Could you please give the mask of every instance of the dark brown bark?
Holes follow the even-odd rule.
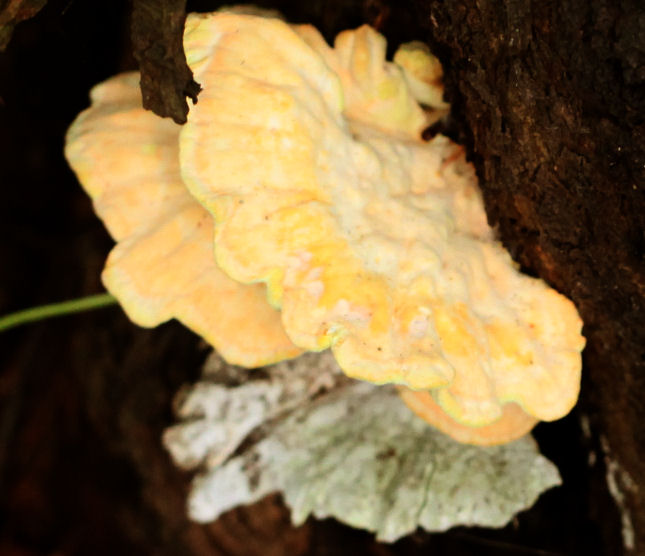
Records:
[[[427,25],[429,36],[446,63],[448,93],[465,139],[480,176],[490,223],[498,227],[502,238],[516,260],[574,300],[584,320],[587,343],[581,407],[591,418],[592,428],[606,439],[607,458],[616,461],[628,475],[618,479],[635,527],[639,553],[645,552],[645,426],[645,183],[645,9],[639,1],[582,0],[548,1],[449,0],[445,2],[417,2],[418,12]]]
[[[14,29],[17,24],[36,15],[46,4],[47,0],[0,0],[0,52],[4,51],[9,43]]]
[[[201,88],[194,80],[192,72],[187,64],[183,47],[183,35],[186,0],[132,0],[131,39],[135,58],[138,62],[141,75],[141,88],[144,108],[148,109],[163,117],[171,117],[176,123],[185,124],[189,108],[185,97],[189,97],[195,104]]]

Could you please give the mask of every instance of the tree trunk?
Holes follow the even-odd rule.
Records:
[[[461,134],[480,176],[490,223],[499,227],[501,238],[516,260],[574,300],[583,316],[586,345],[581,410],[599,436],[610,488],[621,509],[623,541],[641,553],[645,552],[645,426],[645,140],[645,11],[642,2],[606,0],[523,1],[511,0],[448,0],[444,2],[417,2],[418,14],[427,27],[428,37],[446,65],[448,94]]]

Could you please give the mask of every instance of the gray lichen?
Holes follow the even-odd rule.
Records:
[[[189,497],[189,515],[197,521],[209,521],[235,506],[251,503],[272,492],[281,492],[297,525],[312,515],[318,518],[333,517],[352,526],[375,532],[379,540],[393,541],[421,527],[429,531],[441,531],[457,525],[503,526],[517,513],[531,506],[543,491],[561,483],[556,467],[539,453],[530,436],[503,446],[484,448],[459,444],[437,431],[409,411],[392,387],[351,381],[342,376],[329,353],[312,354],[268,368],[263,376],[252,381],[253,371],[231,370],[221,366],[210,377],[211,382],[198,383],[184,398],[178,410],[183,422],[166,432],[165,443],[177,463],[186,468],[200,468]],[[243,373],[238,383],[230,378],[232,372]],[[216,383],[227,374],[230,386]]]

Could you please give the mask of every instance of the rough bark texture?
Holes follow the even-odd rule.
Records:
[[[0,53],[5,50],[11,38],[14,29],[17,24],[36,15],[43,7],[48,0],[0,0]]]
[[[636,533],[637,551],[645,553],[645,427],[645,90],[645,12],[642,2],[606,0],[525,1],[507,0],[449,0],[445,2],[417,2],[418,11],[446,64],[449,96],[482,181],[489,221],[498,227],[504,243],[523,266],[541,276],[575,301],[585,322],[584,332],[588,340],[582,396],[583,410],[590,411],[592,428],[605,437],[610,459],[615,460],[629,476],[619,473],[618,486],[624,493]]]
[[[185,124],[189,108],[185,97],[189,97],[195,104],[201,88],[194,80],[192,72],[186,62],[183,46],[183,35],[186,0],[134,0],[131,19],[131,35],[134,55],[138,62],[141,75],[141,88],[144,108],[148,109],[163,117],[171,117],[176,123]]]

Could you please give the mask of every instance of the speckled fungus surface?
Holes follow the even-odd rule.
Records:
[[[110,255],[103,274],[103,281],[110,292],[117,297],[131,319],[142,326],[154,326],[174,317],[205,338],[230,362],[248,366],[258,366],[297,355],[300,351],[285,335],[278,312],[268,305],[264,285],[243,285],[229,278],[215,264],[212,252],[212,218],[189,194],[180,178],[178,146],[179,126],[142,109],[138,74],[132,73],[115,77],[94,88],[91,93],[91,107],[79,115],[68,131],[65,153],[80,182],[93,199],[95,209],[117,243]]]
[[[237,282],[267,284],[270,302],[281,310],[285,332],[297,346],[309,350],[331,349],[347,375],[376,383],[395,383],[423,391],[459,426],[483,428],[512,413],[521,416],[517,430],[528,431],[527,421],[559,419],[571,409],[578,396],[582,350],[581,321],[572,303],[540,280],[521,274],[488,225],[474,172],[461,149],[442,136],[425,143],[420,134],[429,117],[411,91],[409,74],[424,75],[411,64],[405,69],[385,61],[385,40],[368,26],[341,34],[332,50],[311,27],[293,27],[279,20],[226,14],[194,15],[187,20],[185,44],[189,64],[204,89],[180,135],[181,175],[192,194],[213,216],[215,223],[215,252],[218,265]]]

